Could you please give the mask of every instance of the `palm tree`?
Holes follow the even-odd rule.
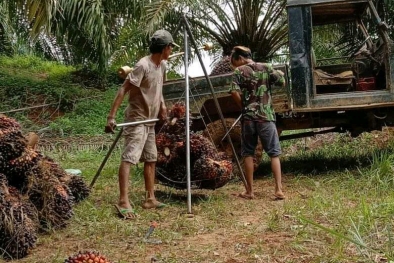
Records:
[[[122,28],[128,23],[138,23],[144,5],[144,1],[129,1],[125,0],[111,1],[94,0],[90,1],[72,0],[59,0],[61,9],[54,16],[50,30],[62,44],[65,44],[74,56],[74,63],[82,63],[87,60],[91,64],[97,64],[100,71],[104,71],[108,65],[109,60],[116,48],[116,43]]]
[[[250,47],[256,60],[265,60],[269,59],[287,43],[286,9],[286,1],[282,0],[224,0],[214,1],[210,0],[192,1],[169,0],[165,1],[156,0],[147,6],[147,13],[146,20],[148,25],[173,25],[174,19],[167,19],[181,16],[183,10],[187,10],[187,17],[192,27],[198,35],[213,39],[221,48],[222,55],[229,55],[234,45],[244,45]]]
[[[9,37],[16,29],[20,31],[22,36],[29,39],[29,44],[34,43],[41,44],[39,48],[46,51],[45,45],[50,46],[55,58],[60,57],[70,63],[76,64],[81,63],[96,67],[100,72],[104,72],[108,65],[109,60],[116,48],[117,39],[123,27],[129,23],[138,24],[143,13],[145,1],[133,0],[135,1],[125,0],[110,1],[96,0],[19,0],[15,1],[1,1],[0,6],[0,48],[0,52],[11,42]],[[142,33],[143,27],[139,26],[138,28]]]
[[[52,9],[56,2],[52,0],[48,1],[40,1],[27,0],[25,1],[0,1],[0,51],[3,53],[12,53],[11,51],[14,47],[12,44],[12,38],[18,37],[21,34],[31,31],[31,36],[36,37],[41,32],[41,28],[47,24],[52,13]],[[30,27],[26,28],[26,23],[31,23]]]

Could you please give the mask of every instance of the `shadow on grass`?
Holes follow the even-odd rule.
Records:
[[[168,187],[168,189],[164,190],[156,190],[155,193],[156,197],[160,200],[171,203],[178,203],[184,205],[185,202],[187,202],[187,190],[181,190],[171,189],[167,185],[166,189]],[[204,190],[192,189],[191,202],[194,204],[196,204],[209,201],[211,197],[210,196],[210,190]]]
[[[340,172],[346,170],[350,170],[367,167],[371,165],[373,155],[380,155],[384,153],[394,154],[394,148],[390,147],[386,148],[378,149],[371,151],[362,153],[356,152],[349,154],[333,156],[325,152],[318,151],[305,154],[303,153],[299,155],[281,158],[281,163],[282,173],[317,175],[329,172]],[[263,161],[254,173],[255,178],[261,177],[271,176],[271,165],[269,161]]]

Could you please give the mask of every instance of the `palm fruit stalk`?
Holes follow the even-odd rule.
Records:
[[[66,259],[65,259],[64,263],[112,263],[105,256],[96,251],[89,251],[81,252],[80,250],[80,252],[74,255],[70,256]]]
[[[35,208],[28,200],[24,200],[17,189],[13,187],[8,187],[6,177],[0,173],[0,249],[4,258],[7,259],[17,259],[25,257],[35,245],[37,240],[37,214]]]
[[[160,133],[156,135],[156,142],[158,154],[157,159],[157,165],[161,166],[166,164],[170,162],[172,159],[177,157],[176,148],[176,140],[172,135],[165,133]]]

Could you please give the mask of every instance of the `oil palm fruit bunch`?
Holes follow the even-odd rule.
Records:
[[[162,132],[173,135],[177,136],[176,140],[180,140],[185,136],[186,118],[185,120],[186,114],[186,107],[184,103],[182,102],[178,102],[173,105],[169,114],[169,119],[164,125],[162,129]],[[191,121],[189,124],[191,125]]]
[[[70,175],[70,179],[66,182],[66,184],[69,188],[74,199],[74,202],[77,203],[87,198],[90,194],[90,189],[87,184],[83,181],[82,177],[74,175]]]
[[[27,141],[25,137],[23,135],[21,131],[14,128],[10,128],[6,129],[0,129],[0,151],[5,159],[7,160],[11,160],[17,158],[22,155],[23,151],[24,152],[27,145]],[[6,169],[9,167],[4,167],[2,168]]]
[[[4,130],[13,129],[20,130],[21,128],[20,124],[14,119],[12,118],[6,117],[8,116],[1,115],[0,118],[0,130]]]
[[[187,117],[186,116],[186,107],[184,103],[182,102],[176,102],[172,107],[169,115],[171,120],[171,118],[177,118],[179,119]]]
[[[21,132],[21,128],[19,124],[15,119],[9,118],[5,116],[0,116],[0,152],[3,157],[7,160],[15,159],[21,155],[27,145],[27,141]],[[7,169],[7,166],[2,168]]]
[[[157,158],[157,165],[164,165],[168,163],[174,158],[176,158],[176,143],[177,145],[176,139],[172,136],[166,133],[160,133],[156,135],[156,142],[158,155]]]
[[[25,257],[31,249],[35,246],[37,239],[37,215],[34,206],[32,206],[28,200],[24,200],[17,189],[13,187],[8,187],[6,177],[2,174],[0,174],[0,250],[5,259],[17,259]]]
[[[186,160],[187,154],[186,147],[187,139],[189,139],[190,147],[190,164],[194,169],[191,175],[192,184],[198,188],[201,188],[201,180],[216,180],[221,183],[214,181],[204,184],[210,189],[214,189],[222,186],[229,181],[232,170],[231,162],[224,160],[225,155],[219,153],[213,143],[199,132],[195,133],[192,132],[188,138],[186,138],[185,127],[185,119],[186,111],[184,103],[177,103],[173,105],[170,114],[170,121],[164,124],[161,130],[156,136],[156,143],[158,151],[157,172],[157,179],[164,184],[179,188],[186,188]],[[220,181],[215,176],[221,177]],[[200,161],[195,165],[196,160]],[[219,168],[219,172],[214,170]],[[230,163],[230,169],[228,166]]]
[[[178,185],[186,186],[186,177],[187,173],[186,168],[185,161],[179,159],[175,159],[166,165],[158,167],[158,172],[157,179],[162,182],[167,183],[167,182],[171,183],[172,182]]]
[[[185,119],[173,119],[164,124],[162,131],[165,133],[173,136],[175,140],[179,141],[180,140],[185,137],[186,124]]]
[[[192,161],[193,162],[201,158],[203,155],[207,157],[213,157],[217,154],[217,150],[211,141],[206,137],[201,134],[203,133],[191,133],[190,136],[190,157]]]
[[[66,226],[67,222],[73,215],[72,207],[75,200],[79,201],[89,195],[89,189],[80,177],[67,174],[56,162],[30,147],[26,138],[22,135],[20,126],[14,119],[0,116],[0,241],[0,256],[7,258],[23,258],[35,244],[37,237],[36,233],[40,230],[47,230]]]
[[[100,254],[99,252],[93,251],[87,251],[83,252],[80,252],[67,258],[64,262],[65,263],[111,263],[105,256]]]
[[[46,156],[42,160],[40,163],[41,168],[48,171],[48,173],[56,177],[59,181],[64,184],[68,187],[76,203],[82,201],[90,195],[90,189],[88,185],[83,181],[82,177],[74,175],[68,173],[63,169],[62,169],[60,165],[51,158]]]
[[[31,169],[35,164],[36,166],[38,159],[43,156],[38,152],[29,147],[26,147],[20,156],[16,158],[9,161],[8,164],[10,171],[7,173],[14,173],[16,174],[25,173]]]
[[[223,56],[221,60],[217,63],[214,66],[210,74],[210,76],[220,75],[233,72],[230,61],[230,56]]]
[[[55,228],[56,229],[64,227],[67,225],[67,221],[72,217],[73,213],[72,207],[74,203],[74,199],[68,186],[60,182],[56,177],[43,174],[41,170],[41,174],[33,179],[29,188],[28,196],[37,209],[41,226],[45,229]]]
[[[8,169],[5,172],[7,176],[9,184],[18,188],[21,193],[25,193],[28,187],[29,181],[28,175],[30,170],[38,164],[38,162],[42,157],[41,153],[38,152],[29,147],[27,147],[20,157],[8,161],[7,164]]]
[[[201,188],[208,189],[215,189],[224,186],[231,179],[232,169],[232,162],[228,160],[215,160],[211,158],[207,157],[203,157],[198,160],[194,163],[193,169],[193,173],[195,173],[197,177],[201,178]]]

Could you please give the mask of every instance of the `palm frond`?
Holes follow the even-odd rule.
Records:
[[[0,52],[3,53],[9,53],[12,49],[12,45],[11,43],[14,32],[9,16],[9,9],[8,5],[6,1],[2,1],[0,4]]]
[[[163,1],[154,1],[150,4],[146,6],[146,13],[144,19],[147,23],[147,31],[150,32],[154,31],[157,25],[160,25],[164,23],[166,17],[169,13],[173,11],[171,8],[172,8],[172,0],[165,0]]]
[[[31,32],[33,37],[37,37],[42,31],[48,29],[50,26],[52,18],[55,13],[59,7],[59,2],[56,0],[43,0],[39,1],[35,0],[28,0],[24,1],[18,1],[22,8],[20,9],[26,11],[28,19],[32,24],[31,28]]]

